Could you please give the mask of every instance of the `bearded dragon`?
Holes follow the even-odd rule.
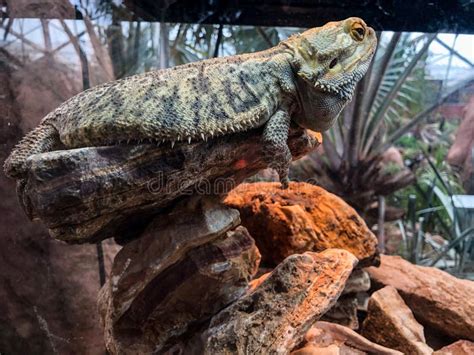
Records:
[[[36,128],[25,136],[13,150],[4,167],[6,175],[20,179],[27,174],[26,160],[30,155],[60,149],[142,142],[168,142],[172,146],[177,142],[190,142],[244,131],[263,126],[262,136],[265,155],[268,165],[278,172],[282,185],[286,188],[288,181],[288,172],[291,156],[287,143],[288,133],[291,122],[305,128],[321,132],[329,128],[347,103],[351,100],[356,85],[366,72],[375,51],[377,40],[373,29],[369,27],[360,18],[349,18],[342,21],[328,23],[322,27],[310,29],[281,42],[277,46],[261,52],[211,59],[157,71],[153,71],[97,86],[72,97],[46,116]]]

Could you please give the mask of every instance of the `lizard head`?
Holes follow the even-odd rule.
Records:
[[[298,35],[293,36],[281,43],[291,52],[291,66],[296,75],[298,92],[300,100],[301,112],[294,120],[301,126],[314,130],[323,131],[329,128],[347,103],[351,100],[357,83],[364,75],[368,69],[376,48],[377,41],[374,30],[366,25],[364,21],[359,18],[352,17],[342,21],[329,23],[322,27],[310,29]]]

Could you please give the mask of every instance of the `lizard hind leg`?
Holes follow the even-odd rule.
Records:
[[[264,158],[270,168],[273,168],[278,173],[282,188],[287,188],[289,181],[288,176],[289,168],[292,158],[291,153],[287,144],[288,135],[290,124],[290,118],[287,112],[283,110],[279,110],[274,114],[273,114],[265,125],[263,134],[264,152]]]
[[[46,152],[54,150],[62,144],[59,137],[59,133],[55,127],[49,124],[41,124],[26,135],[14,148],[4,164],[4,171],[7,176],[14,178],[23,178],[27,173],[26,161],[28,157],[34,154]]]

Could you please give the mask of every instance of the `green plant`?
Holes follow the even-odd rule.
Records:
[[[463,277],[469,277],[466,267],[469,257],[472,253],[474,234],[474,228],[465,226],[470,225],[469,217],[459,209],[459,203],[454,203],[463,192],[459,177],[444,160],[449,144],[446,139],[437,139],[437,145],[432,147],[430,152],[425,148],[423,142],[415,144],[422,156],[421,166],[417,170],[417,179],[415,184],[399,191],[392,196],[392,203],[399,206],[403,204],[407,206],[407,215],[397,223],[403,236],[403,242],[400,246],[399,254],[415,263],[424,265],[437,266]]]

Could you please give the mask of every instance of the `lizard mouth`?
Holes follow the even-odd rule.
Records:
[[[351,100],[356,86],[359,81],[366,73],[369,68],[373,56],[375,52],[377,40],[376,41],[375,33],[372,28],[368,27],[365,42],[352,48],[349,53],[346,54],[344,59],[334,69],[330,69],[325,75],[317,79],[314,83],[314,87],[318,90],[329,94],[333,94],[344,100]]]
[[[329,79],[323,78],[318,79],[314,84],[314,88],[325,93],[332,94],[340,98],[340,99],[348,101],[352,99],[353,94],[355,90],[355,87],[359,81],[364,76],[368,69],[370,65],[371,60],[371,56],[370,56],[359,64],[355,70],[347,72],[342,72],[339,76],[335,77]]]

